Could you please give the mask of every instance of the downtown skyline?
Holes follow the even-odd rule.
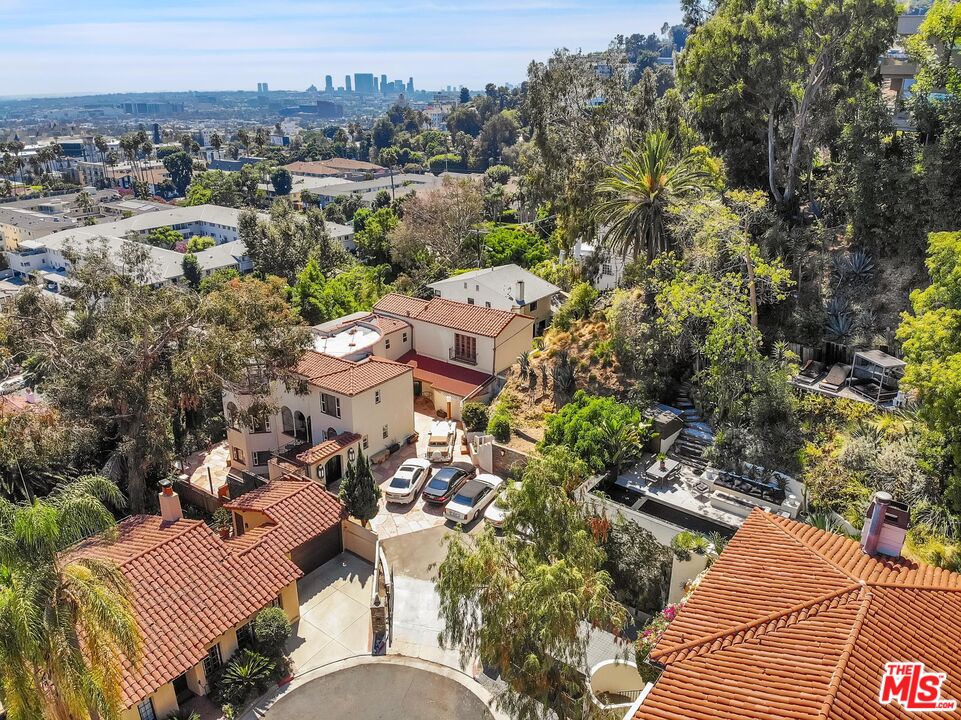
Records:
[[[338,3],[285,0],[267,6],[216,0],[198,7],[179,0],[159,6],[132,6],[99,0],[84,3],[82,17],[75,17],[77,8],[57,0],[30,3],[25,0],[0,0],[0,64],[18,70],[4,78],[3,96],[60,96],[104,93],[255,89],[258,82],[267,82],[272,90],[302,90],[312,84],[322,88],[329,73],[340,86],[345,75],[361,72],[386,73],[391,80],[415,76],[418,88],[441,89],[449,85],[482,89],[486,83],[522,83],[530,60],[545,60],[555,48],[603,50],[616,34],[658,32],[663,22],[678,22],[681,13],[675,4],[657,1],[634,3],[617,0],[588,3],[559,0],[525,0],[468,8],[445,2],[407,4],[384,0],[349,7]]]

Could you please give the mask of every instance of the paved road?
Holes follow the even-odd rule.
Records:
[[[393,663],[378,663],[350,667],[310,680],[280,696],[263,717],[267,720],[339,720],[344,717],[353,720],[439,720],[445,719],[468,720],[493,720],[493,716],[482,699],[461,682],[428,669]]]

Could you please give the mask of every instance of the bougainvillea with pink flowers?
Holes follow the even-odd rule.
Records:
[[[653,649],[685,603],[685,599],[669,605],[650,620],[638,637],[636,645],[636,655],[638,667],[645,662]]]

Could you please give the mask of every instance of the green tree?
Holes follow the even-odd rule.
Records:
[[[279,167],[270,172],[270,180],[276,194],[282,196],[290,195],[293,183],[291,174],[285,167]]]
[[[911,311],[904,314],[897,334],[902,343],[906,363],[904,385],[918,391],[922,416],[931,427],[942,435],[951,459],[943,496],[954,512],[961,512],[961,232],[939,232],[930,234],[927,265],[931,283],[927,288],[914,290],[911,294]]]
[[[145,238],[147,243],[156,247],[167,249],[172,249],[179,243],[183,242],[184,238],[182,234],[168,226],[164,226],[153,229],[149,232]]]
[[[188,253],[197,253],[215,246],[217,244],[215,238],[208,236],[195,236],[188,239],[186,248]]]
[[[472,107],[467,106],[455,108],[447,117],[446,122],[449,132],[454,133],[463,133],[471,137],[477,137],[483,126],[482,120],[477,110]]]
[[[264,275],[275,275],[293,282],[311,257],[316,257],[326,271],[342,262],[344,253],[340,246],[335,247],[327,232],[321,212],[316,209],[309,210],[304,214],[298,214],[288,200],[279,199],[271,207],[269,220],[260,218],[255,211],[248,209],[241,212],[238,219],[238,234],[245,244],[255,272]]]
[[[667,135],[663,131],[647,134],[637,150],[630,148],[625,149],[620,163],[613,166],[606,177],[597,185],[598,202],[595,209],[595,216],[603,229],[605,242],[613,252],[636,259],[644,250],[649,263],[657,254],[670,249],[664,221],[669,204],[696,195],[708,186],[708,177],[700,157],[692,154],[676,158]]]
[[[620,403],[613,398],[589,395],[582,390],[578,390],[571,401],[556,413],[547,416],[543,442],[545,446],[562,445],[567,447],[588,464],[591,469],[596,472],[615,468],[618,463],[623,464],[623,458],[618,455],[618,443],[622,441],[639,446],[645,441],[650,429],[650,422],[642,419],[640,411],[628,405]],[[611,426],[607,430],[605,424]]]
[[[437,589],[444,626],[442,639],[447,646],[459,647],[464,661],[478,656],[483,665],[497,669],[505,687],[494,699],[499,708],[514,718],[525,720],[548,717],[581,718],[588,712],[587,678],[581,669],[587,667],[587,626],[616,630],[623,624],[624,610],[613,597],[611,577],[603,568],[605,557],[593,534],[598,520],[564,491],[568,468],[534,458],[528,465],[519,488],[508,488],[503,500],[508,509],[502,538],[489,528],[468,542],[459,534],[453,535],[438,573]]]
[[[193,174],[193,159],[187,152],[179,151],[165,156],[162,162],[179,194],[184,196],[191,182]]]
[[[381,150],[390,147],[394,141],[395,129],[394,125],[386,118],[382,117],[375,122],[371,131],[371,136],[374,147],[378,150]]]
[[[129,584],[116,566],[107,561],[62,555],[75,543],[92,534],[112,529],[115,521],[105,502],[121,508],[124,499],[114,484],[102,477],[87,476],[62,486],[45,499],[33,499],[19,506],[0,499],[0,698],[10,720],[93,718],[119,720],[124,709],[120,692],[126,665],[138,666],[141,653],[141,637],[133,611]]]
[[[525,268],[529,268],[550,258],[551,252],[546,242],[540,236],[523,226],[511,226],[505,225],[493,228],[485,235],[485,253],[484,258],[486,266],[493,267],[513,263]]]
[[[467,104],[470,100],[470,90],[466,87],[460,87],[459,100],[460,104]]]
[[[152,271],[144,247],[129,244],[119,262],[104,249],[93,249],[75,262],[70,308],[30,287],[20,293],[10,311],[3,316],[7,340],[21,357],[31,357],[45,369],[41,390],[66,421],[95,426],[112,454],[110,465],[124,479],[133,512],[144,511],[148,477],[165,476],[175,450],[174,421],[180,422],[185,408],[198,408],[211,398],[219,398],[225,384],[260,398],[268,392],[263,380],[285,372],[297,362],[308,342],[308,333],[285,302],[283,282],[266,283],[249,277],[202,296],[183,286],[151,287]]]
[[[351,516],[359,520],[365,527],[378,511],[378,501],[381,496],[381,490],[375,483],[369,467],[369,463],[362,451],[358,447],[356,463],[348,463],[345,477],[341,485],[339,496]]]
[[[202,278],[197,256],[192,252],[187,252],[182,259],[182,269],[184,278],[189,286],[194,289],[199,289],[200,282]]]
[[[254,622],[254,635],[256,639],[258,649],[270,656],[278,656],[283,650],[284,646],[291,634],[291,625],[284,610],[278,607],[269,607],[260,611],[256,616]]]
[[[506,110],[492,116],[485,122],[478,135],[474,150],[477,160],[477,167],[485,167],[496,164],[501,160],[504,150],[512,145],[517,141],[520,131],[520,125],[517,111],[511,110]]]
[[[390,262],[390,248],[389,235],[398,225],[399,219],[394,211],[390,207],[385,207],[372,212],[364,207],[354,214],[354,225],[355,233],[354,240],[358,257],[367,265],[376,266]]]
[[[678,83],[691,99],[691,106],[699,126],[723,155],[735,184],[754,185],[766,175],[768,189],[779,205],[794,207],[801,170],[811,162],[811,142],[817,117],[830,118],[833,82],[848,87],[875,71],[878,56],[890,46],[894,36],[897,12],[895,0],[793,0],[787,3],[773,1],[721,0],[712,16],[690,36],[678,63]]]

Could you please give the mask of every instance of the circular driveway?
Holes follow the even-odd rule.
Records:
[[[438,667],[437,673],[420,663],[414,664],[389,661],[385,658],[334,670],[312,679],[304,678],[301,683],[282,694],[263,716],[264,720],[319,720],[349,718],[353,720],[439,720],[447,717],[462,720],[493,720],[493,715],[482,698],[471,689],[465,679],[456,677],[454,670]]]

